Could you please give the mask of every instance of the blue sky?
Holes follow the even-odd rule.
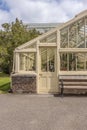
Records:
[[[2,23],[14,21],[15,18],[17,17],[21,20],[26,23],[31,23],[31,22],[35,23],[40,22],[38,23],[49,22],[64,22],[68,20],[73,17],[80,12],[87,9],[87,0],[0,0],[0,26]]]

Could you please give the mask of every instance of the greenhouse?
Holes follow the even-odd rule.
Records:
[[[82,76],[86,76],[87,74],[87,11],[83,11],[68,22],[64,23],[57,27],[32,40],[16,48],[14,52],[13,72],[12,77],[12,88],[14,92],[19,91],[29,92],[44,93],[58,93],[59,91],[59,75],[66,75],[70,76],[71,75],[76,76],[74,75]]]

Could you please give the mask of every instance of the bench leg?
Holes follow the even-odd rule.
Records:
[[[61,95],[63,98],[63,93],[64,89],[62,85],[61,90]]]
[[[63,85],[63,80],[61,78],[61,96],[63,97],[64,86]]]

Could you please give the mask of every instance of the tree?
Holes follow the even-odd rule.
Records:
[[[17,18],[16,18],[15,22],[10,23],[6,23],[2,24],[2,28],[4,29],[0,30],[0,66],[2,69],[4,71],[10,74],[11,70],[12,72],[13,56],[13,52],[15,48],[24,43],[31,40],[32,39],[38,36],[39,34],[40,36],[40,33],[34,29],[33,30],[29,30],[26,25],[24,25],[22,21]]]

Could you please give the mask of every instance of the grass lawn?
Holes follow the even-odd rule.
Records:
[[[10,76],[6,74],[0,72],[0,93],[4,93],[8,92],[8,91],[10,88]]]

